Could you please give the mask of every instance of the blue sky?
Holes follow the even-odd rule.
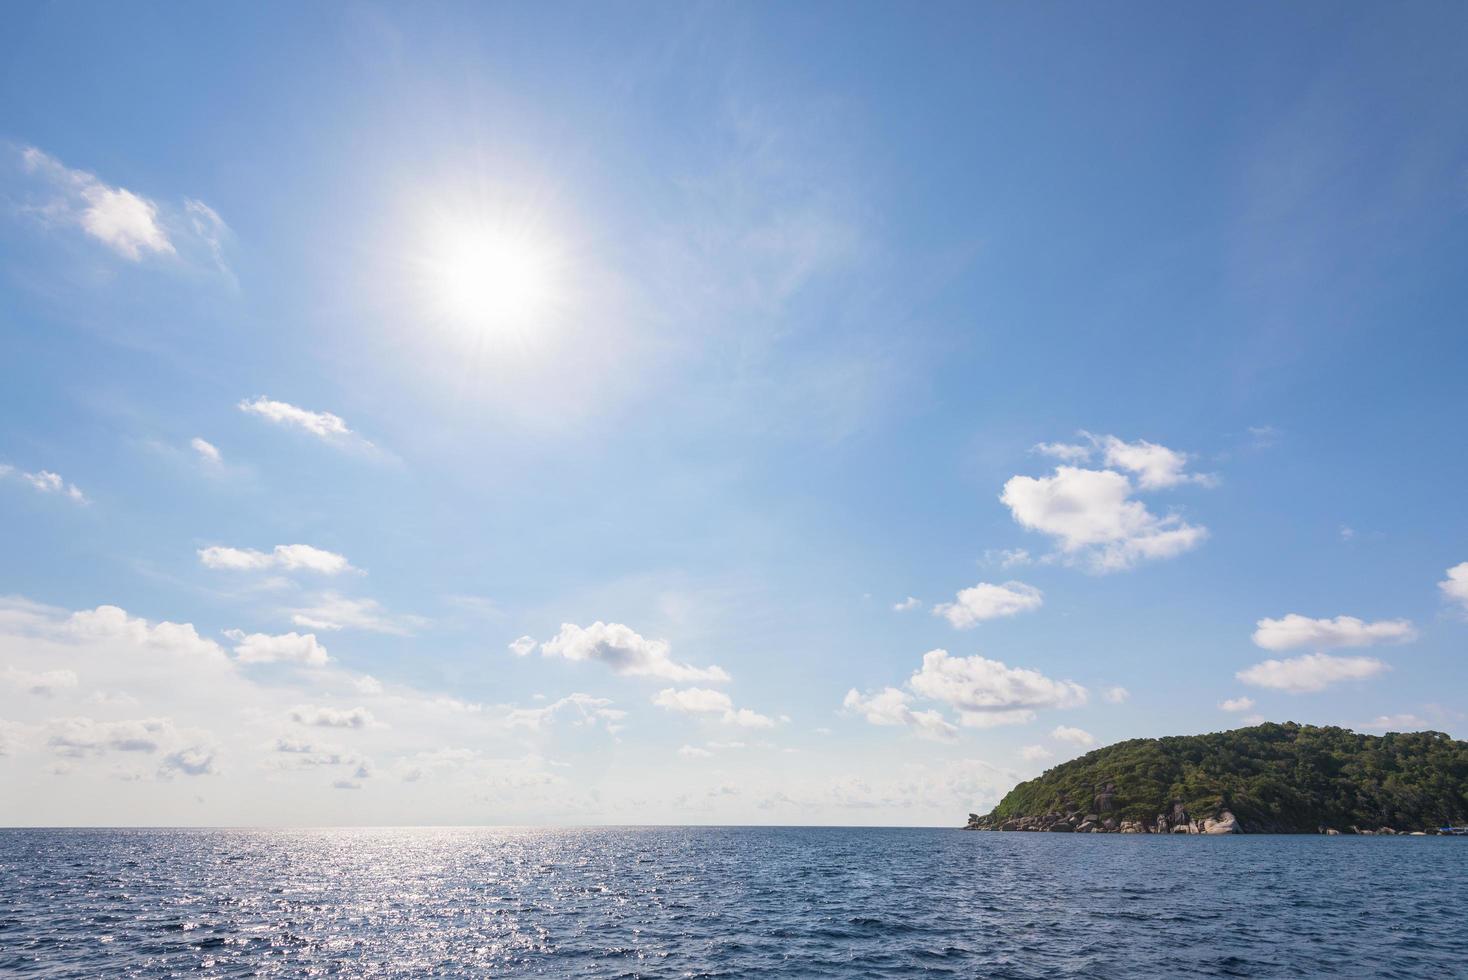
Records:
[[[1427,3],[1391,8],[950,6],[720,5],[185,7],[10,6],[0,33],[0,331],[0,775],[0,823],[955,823],[1053,763],[1118,739],[1223,729],[1259,718],[1468,735],[1462,655],[1468,636],[1468,455],[1463,452],[1468,154],[1462,7]]]

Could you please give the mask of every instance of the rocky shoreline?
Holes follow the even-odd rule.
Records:
[[[1272,827],[1247,827],[1226,809],[1204,817],[1194,817],[1179,803],[1175,803],[1170,810],[1160,813],[1153,819],[1123,819],[1098,813],[1071,812],[1003,818],[970,814],[965,830],[1020,832],[1217,835],[1288,832]],[[1382,827],[1375,829],[1352,827],[1342,829],[1320,826],[1318,833],[1329,836],[1348,835],[1377,836],[1432,836],[1441,833],[1437,829],[1409,830]]]

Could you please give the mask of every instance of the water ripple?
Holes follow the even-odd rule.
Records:
[[[283,976],[826,977],[1444,977],[1468,975],[1468,934],[1454,916],[1468,905],[1468,841],[1416,838],[1062,836],[923,830],[755,828],[609,828],[605,829],[120,830],[0,831],[0,974],[45,977]]]

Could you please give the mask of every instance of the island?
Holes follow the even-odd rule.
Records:
[[[1452,834],[1468,822],[1468,743],[1435,731],[1365,735],[1341,727],[1323,727],[1292,723],[1266,724],[1209,734],[1128,740],[1097,749],[1015,786],[988,815],[969,814],[968,830],[1204,835],[1246,833],[1331,834]]]

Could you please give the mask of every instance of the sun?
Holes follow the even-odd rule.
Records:
[[[543,325],[556,304],[558,283],[556,254],[545,239],[526,227],[469,221],[437,229],[424,263],[426,291],[437,318],[476,334],[524,335]]]

